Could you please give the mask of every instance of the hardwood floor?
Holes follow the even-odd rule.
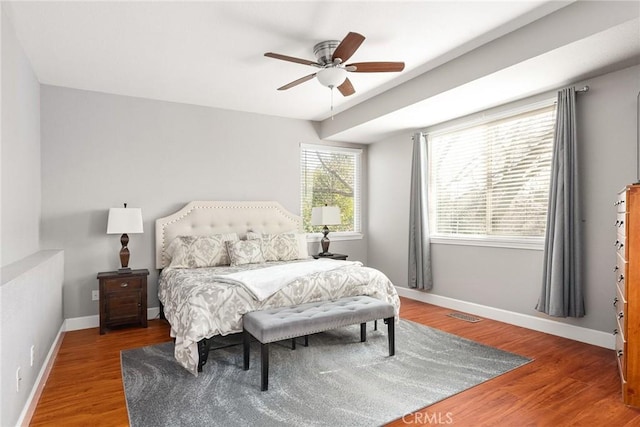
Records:
[[[533,362],[515,370],[393,422],[391,426],[452,424],[458,426],[640,426],[640,411],[621,404],[620,385],[613,351],[486,319],[474,324],[446,316],[451,310],[402,298],[401,317],[492,346],[533,358]],[[31,421],[31,426],[126,426],[128,421],[120,370],[120,350],[169,341],[169,328],[163,320],[150,321],[147,329],[134,328],[108,332],[99,336],[97,328],[66,333],[54,364]]]

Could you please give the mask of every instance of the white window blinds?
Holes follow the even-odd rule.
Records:
[[[555,104],[541,108],[458,130],[429,135],[429,197],[431,226],[433,234],[444,236],[482,236],[537,237],[544,236],[547,209],[555,116]]]
[[[342,224],[330,226],[332,232],[340,231],[345,232],[361,232],[361,208],[360,204],[361,184],[361,162],[362,150],[358,149],[301,144],[300,170],[301,174],[301,210],[305,232],[321,232],[322,226],[310,226],[311,210],[314,207],[327,205],[340,207]]]

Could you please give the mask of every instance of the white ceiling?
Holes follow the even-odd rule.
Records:
[[[315,43],[329,39],[341,39],[350,31],[361,32],[367,39],[350,61],[405,61],[406,67],[403,73],[362,73],[349,75],[357,94],[347,98],[334,94],[335,113],[343,112],[430,69],[437,63],[460,55],[572,3],[568,1],[447,1],[342,1],[338,2],[318,1],[258,2],[231,1],[179,2],[158,1],[152,2],[69,1],[51,2],[3,2],[3,9],[7,14],[40,82],[44,84],[294,118],[321,121],[330,117],[330,91],[313,80],[286,91],[276,91],[277,87],[315,71],[312,67],[267,58],[262,55],[269,51],[314,60],[312,49]],[[423,125],[409,118],[419,110],[405,108],[341,135],[338,139],[365,142],[398,128],[398,124],[415,127]],[[579,63],[581,74],[604,61],[626,59],[630,50],[639,49],[635,44],[621,54],[607,44],[607,54],[598,56],[597,64]],[[534,65],[509,71],[520,80],[536,81],[549,72]],[[578,71],[558,71],[556,81]],[[638,28],[630,28],[619,37],[629,37]],[[519,89],[505,94],[508,99],[523,91]],[[583,52],[573,45],[574,55]]]

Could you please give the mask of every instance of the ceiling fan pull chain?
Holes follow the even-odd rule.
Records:
[[[334,120],[333,107],[333,87],[330,87],[331,97],[331,118],[332,122]]]

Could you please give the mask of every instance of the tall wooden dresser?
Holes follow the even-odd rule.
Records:
[[[640,185],[635,184],[628,186],[618,194],[618,199],[615,204],[617,209],[617,218],[615,224],[617,231],[617,235],[615,244],[617,252],[617,262],[615,267],[616,293],[613,304],[616,311],[617,325],[615,332],[616,340],[616,353],[622,386],[622,395],[624,403],[631,406],[640,407]]]

